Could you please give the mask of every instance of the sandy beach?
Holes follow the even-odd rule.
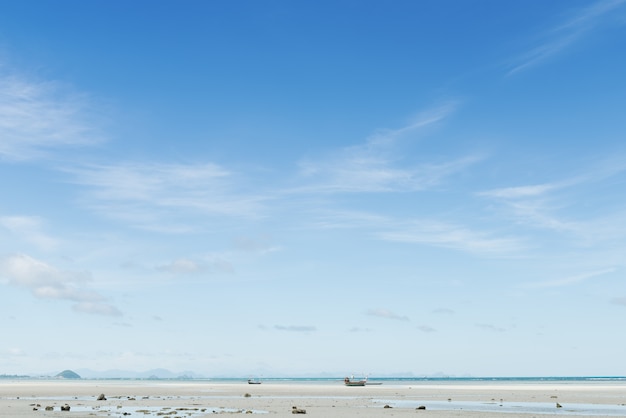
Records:
[[[413,384],[387,384],[358,387],[345,387],[341,381],[318,383],[266,382],[252,386],[245,382],[173,381],[40,380],[0,381],[0,417],[76,417],[169,416],[194,418],[223,414],[270,415],[279,417],[294,416],[294,407],[307,416],[328,417],[394,417],[413,416],[436,417],[486,417],[505,416],[511,418],[555,415],[581,417],[614,416],[626,416],[626,382],[552,382],[548,383],[488,382],[448,383],[417,382]],[[70,410],[66,411],[60,407],[68,405]],[[102,394],[107,399],[97,400]]]

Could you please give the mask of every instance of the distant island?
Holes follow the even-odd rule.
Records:
[[[30,377],[31,376],[25,375],[15,375],[1,374],[0,377],[0,379],[29,379]]]
[[[55,378],[68,379],[81,379],[81,376],[71,370],[64,370],[55,376]]]

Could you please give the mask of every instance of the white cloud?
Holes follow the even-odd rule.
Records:
[[[553,184],[542,184],[538,185],[533,185],[503,188],[490,190],[478,193],[481,196],[505,199],[515,199],[540,196],[545,194],[548,192],[562,187],[561,185]]]
[[[32,289],[36,289],[42,287],[56,287],[63,288],[66,283],[80,283],[90,280],[89,274],[84,272],[69,272],[59,270],[45,263],[23,254],[17,254],[0,259],[0,272],[3,276],[7,277],[10,283]]]
[[[365,313],[368,315],[382,318],[389,319],[405,321],[409,321],[409,318],[407,316],[399,315],[393,312],[386,309],[382,309],[378,308],[380,309],[370,309]]]
[[[80,311],[97,313],[109,315],[119,315],[119,311],[112,307],[105,308],[109,305],[102,304],[105,298],[98,293],[85,288],[85,283],[91,280],[90,273],[83,272],[63,271],[24,254],[18,254],[0,258],[0,277],[4,278],[11,285],[28,289],[36,297],[42,299],[65,300],[77,302],[74,308]]]
[[[89,105],[85,98],[70,92],[57,83],[29,81],[19,77],[0,74],[0,139],[0,156],[12,160],[25,160],[42,157],[59,148],[71,146],[82,146],[94,144],[101,139],[93,128],[92,118],[89,114]]]

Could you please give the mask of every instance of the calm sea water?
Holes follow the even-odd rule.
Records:
[[[443,383],[494,382],[504,382],[517,383],[525,382],[529,383],[542,382],[570,382],[574,383],[587,382],[626,382],[626,376],[592,376],[570,377],[561,377],[557,376],[551,377],[383,377],[369,376],[367,381],[388,384],[401,384],[403,385],[420,382]],[[254,376],[252,378],[268,382],[319,383],[343,382],[344,377],[274,377]],[[174,380],[208,381],[217,382],[239,382],[249,379],[238,377],[221,377],[217,378],[207,378],[189,379],[183,378]],[[354,375],[354,378],[358,379],[363,377]]]

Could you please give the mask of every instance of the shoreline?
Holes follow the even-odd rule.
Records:
[[[387,414],[397,417],[418,414],[432,417],[458,417],[503,416],[511,418],[528,418],[555,414],[575,417],[626,416],[626,381],[548,382],[423,382],[415,381],[404,384],[389,384],[348,387],[338,381],[320,382],[287,382],[265,381],[258,385],[250,385],[245,382],[227,382],[163,380],[76,380],[19,380],[0,380],[0,409],[16,417],[50,417],[63,416],[60,406],[70,405],[70,417],[123,416],[124,412],[132,416],[171,416],[194,418],[210,416],[217,413],[270,415],[278,417],[291,416],[293,407],[304,409],[307,414],[322,417],[377,417]],[[105,394],[106,400],[96,400],[100,394]],[[53,411],[45,411],[46,406],[53,407]],[[417,410],[418,406],[424,406],[426,410]]]

